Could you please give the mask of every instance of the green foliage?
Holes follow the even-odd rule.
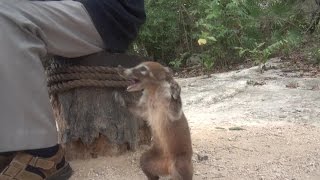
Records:
[[[267,46],[265,46],[265,42],[261,43],[255,43],[255,45],[253,49],[249,49],[241,47],[237,47],[235,48],[239,50],[239,56],[241,57],[245,57],[243,56],[249,57],[257,64],[263,63],[262,64],[266,63],[271,56],[277,53],[282,53],[287,56],[289,56],[289,53],[300,43],[301,39],[298,35],[291,31],[289,31],[285,37]]]
[[[186,62],[187,54],[200,54],[201,59],[204,67],[209,71],[214,65],[221,66],[227,66],[233,63],[238,63],[246,59],[251,59],[257,63],[264,63],[271,57],[280,53],[288,55],[300,44],[302,37],[308,26],[308,16],[305,6],[302,6],[303,1],[299,0],[195,0],[174,0],[170,1],[162,0],[146,0],[147,18],[147,22],[143,27],[135,44],[135,49],[136,53],[140,49],[145,49],[147,55],[164,62],[176,68],[184,66]]]
[[[199,54],[199,56],[201,59],[202,69],[202,73],[204,73],[208,75],[209,77],[210,75],[210,71],[212,68],[214,64],[214,60],[213,57],[211,57],[209,53],[203,52],[205,53]]]
[[[169,66],[170,65],[175,69],[179,69],[180,68],[182,64],[182,60],[180,59],[176,59],[174,60],[169,62]]]
[[[213,66],[214,64],[214,60],[207,54],[205,54],[202,56],[203,60],[203,64],[206,69],[206,70],[210,70]]]
[[[311,50],[311,56],[313,60],[315,63],[320,65],[320,48],[315,48]]]
[[[147,18],[147,22],[143,27],[141,31],[138,39],[135,43],[139,46],[143,45],[146,49],[148,55],[153,57],[157,59],[162,59],[169,64],[169,60],[164,60],[169,58],[171,62],[171,60],[176,58],[176,54],[179,48],[185,48],[177,45],[182,43],[183,36],[182,31],[182,22],[180,18],[181,10],[180,0],[173,0],[169,1],[163,0],[146,0]]]

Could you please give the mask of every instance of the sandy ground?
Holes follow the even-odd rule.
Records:
[[[320,180],[320,76],[306,76],[296,73],[283,73],[280,67],[282,63],[278,59],[274,59],[268,65],[271,69],[262,74],[257,71],[257,67],[213,75],[209,78],[198,77],[194,78],[178,79],[182,89],[182,95],[184,106],[184,111],[188,119],[191,130],[194,152],[193,162],[195,171],[194,180],[210,179],[233,180],[251,179],[258,180]],[[147,147],[142,147],[136,152],[130,152],[118,157],[100,157],[96,159],[83,161],[79,160],[70,163],[75,171],[72,180],[141,180],[146,179],[139,168],[138,164],[140,155]]]

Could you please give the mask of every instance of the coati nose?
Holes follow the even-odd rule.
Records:
[[[120,65],[119,64],[117,68],[117,72],[120,76],[124,75],[125,68],[124,68]]]
[[[125,69],[123,73],[125,76],[130,76],[128,75],[132,74],[132,70],[130,69]]]
[[[130,69],[126,69],[124,68],[120,65],[118,65],[117,70],[118,74],[123,77],[125,78],[131,74],[132,72],[132,70]]]

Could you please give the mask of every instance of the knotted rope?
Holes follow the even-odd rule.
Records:
[[[49,92],[49,94],[55,94],[77,88],[82,87],[97,87],[101,88],[110,87],[125,87],[129,85],[129,82],[122,78],[118,74],[118,68],[101,66],[82,66],[60,65],[54,64],[49,67],[46,72],[48,77],[47,81]]]

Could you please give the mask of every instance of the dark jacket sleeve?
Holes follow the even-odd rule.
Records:
[[[77,0],[84,4],[84,5],[92,19],[95,26],[102,38],[105,44],[106,49],[111,51],[118,52],[122,52],[126,50],[130,44],[136,37],[138,33],[140,26],[146,21],[146,16],[144,6],[144,0]]]

